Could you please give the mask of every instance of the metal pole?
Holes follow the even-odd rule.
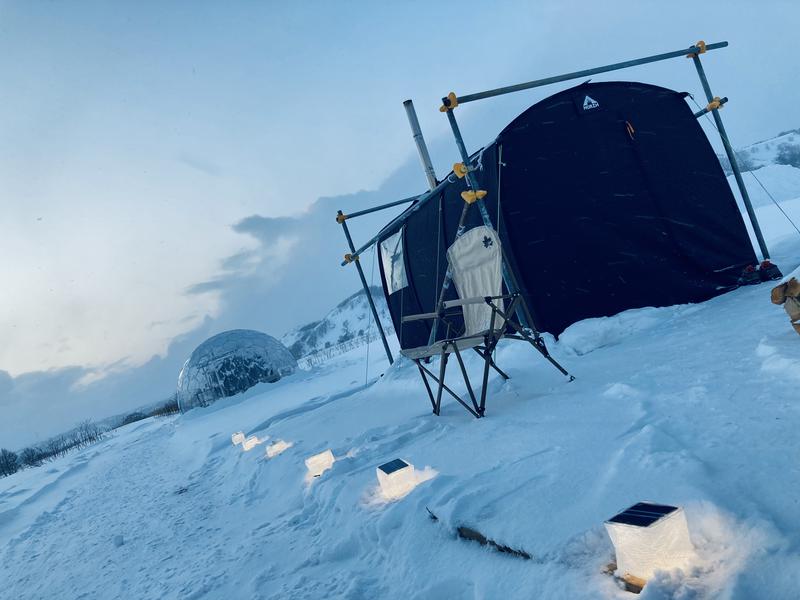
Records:
[[[459,104],[538,87],[568,80],[586,77],[597,74],[631,67],[701,52],[701,48],[696,45],[689,48],[622,62],[532,81],[515,85],[498,88],[491,90],[458,97]],[[718,43],[706,44],[705,51],[727,47],[729,42],[724,41]]]
[[[350,219],[393,207],[402,204],[412,202],[417,199],[417,196],[413,196],[407,198],[370,208],[343,215],[343,217]]]
[[[452,109],[446,112],[463,163],[467,168],[466,176],[469,187],[476,192],[479,188],[477,180],[471,169],[472,167],[466,147],[454,114]],[[503,250],[502,271],[503,279],[509,294],[517,293],[519,289],[512,272],[508,267],[507,261]],[[484,224],[491,229],[495,229],[484,203],[480,198],[475,201],[477,205]],[[523,310],[518,310],[517,315],[523,327],[530,328]],[[442,297],[450,282],[447,278],[451,274],[449,267],[443,284]],[[457,240],[464,232],[463,218],[455,235]]]
[[[378,330],[388,359],[390,364],[394,362],[392,354],[390,350],[386,336],[382,326],[380,318],[362,268],[359,260],[354,259],[358,273]],[[341,219],[340,221],[349,246],[352,252],[355,253],[354,245],[345,219]],[[338,211],[337,216],[343,216],[342,211]]]
[[[730,143],[718,110],[712,110],[711,112],[731,166],[759,246],[764,259],[768,260],[770,256],[746,187],[743,180],[735,153]],[[699,52],[694,52],[692,58],[709,104],[714,98],[712,92],[699,57]]]
[[[438,183],[429,153],[424,139],[413,103],[410,99],[403,102],[416,146],[429,185],[429,189],[434,189]]]

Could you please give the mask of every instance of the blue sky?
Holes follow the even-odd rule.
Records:
[[[331,217],[337,208],[372,204],[421,191],[424,184],[400,103],[413,97],[440,174],[457,158],[445,121],[437,110],[440,96],[452,90],[464,93],[686,46],[699,39],[731,41],[730,48],[707,55],[705,62],[714,90],[732,99],[723,114],[735,144],[746,144],[799,125],[796,41],[800,10],[795,2],[731,2],[709,5],[685,2],[502,2],[498,3],[334,2],[0,2],[0,228],[0,282],[0,369],[9,372],[8,385],[0,381],[0,397],[24,431],[35,409],[59,396],[59,419],[97,415],[137,404],[133,395],[116,404],[101,401],[96,382],[124,372],[128,388],[136,369],[162,361],[157,385],[136,392],[157,396],[177,376],[184,340],[242,325],[279,335],[292,326],[316,318],[358,286],[354,274],[337,267],[341,243]],[[471,148],[485,142],[527,105],[569,84],[466,106],[458,114]],[[638,79],[701,94],[690,61],[676,60],[594,79]],[[365,236],[374,221],[356,227]]]

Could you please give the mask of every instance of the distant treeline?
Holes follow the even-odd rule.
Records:
[[[53,437],[38,445],[28,447],[18,452],[12,451],[4,448],[0,450],[0,477],[5,477],[25,468],[41,466],[44,462],[61,457],[71,451],[80,449],[102,440],[113,429],[151,417],[156,417],[174,414],[178,412],[177,398],[173,395],[170,399],[147,410],[134,411],[120,418],[116,423],[102,425],[89,420],[83,421],[70,431]]]

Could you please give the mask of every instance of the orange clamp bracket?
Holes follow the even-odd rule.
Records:
[[[706,44],[703,40],[699,40],[693,45],[700,50],[696,53],[690,53],[685,56],[688,58],[692,58],[696,57],[700,54],[706,53]]]
[[[487,195],[487,191],[483,190],[475,190],[477,191],[470,190],[466,190],[461,193],[461,197],[467,204],[471,204],[478,200],[483,198]]]
[[[454,92],[450,92],[446,97],[442,99],[443,104],[439,110],[444,113],[448,111],[453,109],[458,106],[458,100],[456,95]]]

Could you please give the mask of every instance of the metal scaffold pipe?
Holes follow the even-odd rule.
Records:
[[[374,318],[385,352],[390,364],[393,364],[394,360],[376,307],[364,273],[359,260],[357,257],[354,261],[370,308]],[[354,254],[355,250],[354,245],[345,219],[337,219],[340,223],[342,227],[350,249]],[[338,217],[344,216],[342,211],[338,211]]]
[[[695,45],[684,49],[607,65],[546,78],[462,96],[457,97],[458,104],[463,104],[469,102],[515,92],[530,89],[573,79],[588,77],[593,75],[632,67],[697,53],[703,51],[699,46]],[[729,42],[724,41],[705,45],[703,49],[707,51],[727,47]]]
[[[409,123],[422,165],[429,185],[429,189],[434,189],[438,183],[433,166],[420,126],[414,106],[413,101],[409,99],[403,102]]]
[[[358,211],[352,212],[342,216],[348,219],[354,218],[396,206],[407,203],[411,203],[417,199],[417,196],[413,196],[407,198],[381,205]]]
[[[730,143],[718,110],[712,110],[711,113],[714,120],[739,189],[756,238],[764,260],[768,260],[770,255],[743,179],[741,173],[735,153]],[[708,102],[712,102],[714,98],[698,53],[693,53],[692,58]]]
[[[351,254],[350,260],[345,260],[341,262],[341,266],[344,266],[361,255],[366,250],[379,240],[384,232],[403,222],[426,202],[434,197],[444,189],[448,182],[446,178],[434,188],[416,198],[416,203],[386,225],[382,229],[379,233],[374,236],[357,250]],[[375,209],[378,210],[387,206],[387,205]]]

